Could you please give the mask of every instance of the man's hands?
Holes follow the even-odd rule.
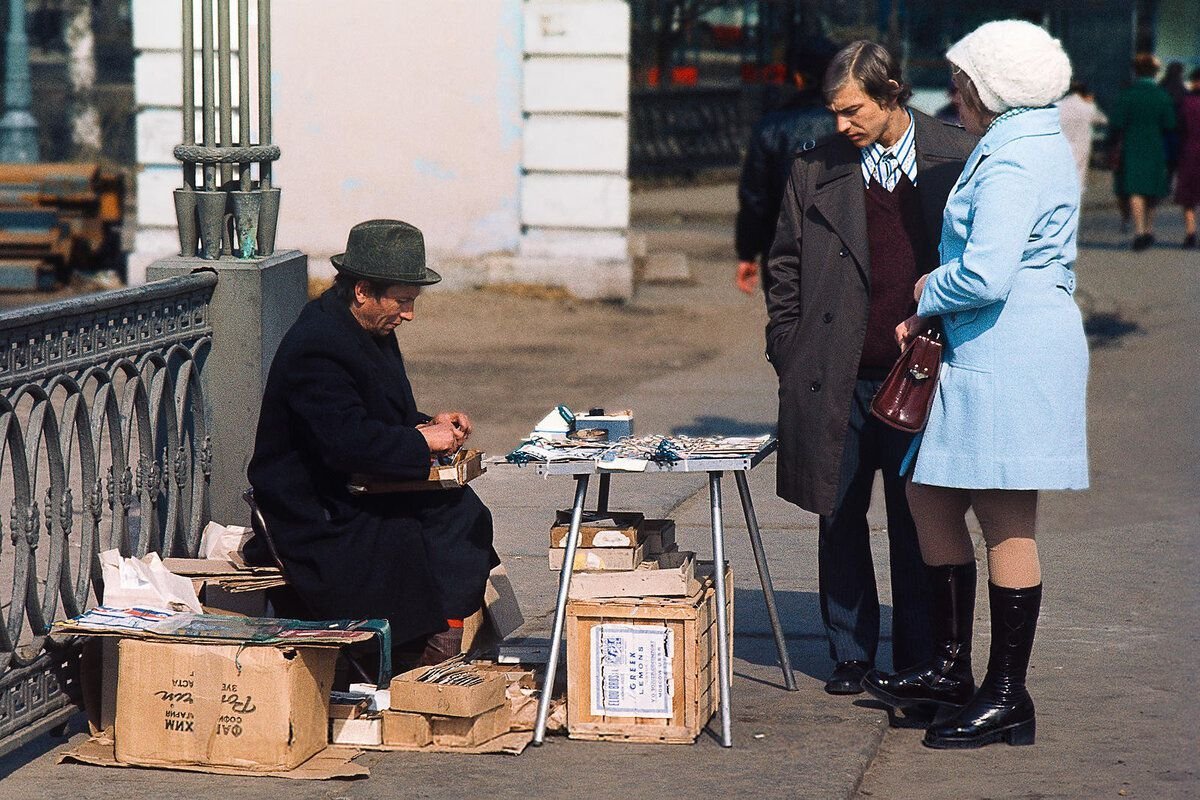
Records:
[[[758,264],[754,261],[739,261],[738,264],[735,277],[735,283],[738,289],[747,294],[752,294],[758,285],[759,269]]]
[[[455,411],[439,412],[429,423],[417,426],[417,430],[423,435],[431,452],[435,454],[450,453],[460,448],[469,436],[473,428],[472,424],[466,414]]]
[[[473,427],[471,422],[465,413],[457,411],[443,411],[435,415],[432,420],[433,425],[439,424],[448,423],[463,433],[463,440],[471,434]]]

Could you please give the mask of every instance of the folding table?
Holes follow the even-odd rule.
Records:
[[[577,480],[570,524],[560,576],[549,658],[543,691],[539,703],[533,742],[539,745],[544,741],[551,691],[555,681],[561,648],[566,609],[584,505],[591,476],[600,475],[596,511],[607,512],[611,476],[615,473],[633,478],[647,474],[704,472],[708,474],[714,564],[721,565],[725,562],[721,491],[721,480],[725,472],[733,473],[737,485],[786,687],[790,691],[796,691],[796,686],[779,618],[767,563],[747,481],[747,474],[777,448],[777,440],[771,437],[754,454],[685,458],[670,464],[650,462],[642,472],[606,469],[603,462],[597,459],[535,463],[538,476],[571,475]],[[730,699],[731,654],[729,645],[727,615],[720,612],[717,616],[718,642],[718,677],[721,724],[721,745],[732,747]],[[716,602],[718,609],[726,609],[726,587],[724,570],[718,566],[714,571]]]

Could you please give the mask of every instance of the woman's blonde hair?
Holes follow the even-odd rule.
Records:
[[[983,102],[974,83],[968,74],[954,63],[950,61],[952,76],[952,80],[959,91],[962,104],[966,106],[973,112],[987,119],[995,117],[996,113],[989,109]]]

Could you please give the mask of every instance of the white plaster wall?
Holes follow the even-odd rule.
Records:
[[[358,221],[379,217],[401,218],[423,229],[432,259],[515,249],[520,234],[519,205],[521,142],[521,20],[519,0],[355,0],[333,3],[323,0],[291,0],[273,5],[275,136],[285,153],[276,172],[284,193],[278,242],[308,252],[311,264],[343,249],[348,228]]]
[[[520,238],[522,9],[521,0],[289,0],[272,4],[272,88],[274,139],[284,152],[274,171],[274,184],[284,189],[276,247],[302,250],[310,255],[310,274],[331,273],[327,256],[342,251],[348,229],[359,220],[396,216],[423,229],[432,260],[468,258],[480,254],[515,250]],[[150,260],[177,252],[171,190],[182,184],[181,172],[169,152],[181,140],[179,4],[161,0],[134,0],[139,163],[139,229],[129,277],[137,282]]]

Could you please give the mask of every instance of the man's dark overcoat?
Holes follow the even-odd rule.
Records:
[[[355,496],[346,489],[351,472],[402,480],[428,477],[431,453],[416,425],[430,419],[417,409],[395,336],[373,337],[351,315],[347,303],[331,290],[308,304],[282,341],[270,369],[248,474],[258,504],[307,615],[317,619],[386,617],[391,623],[395,643],[447,629],[446,619],[465,617],[480,607],[487,575],[498,560],[493,549],[491,515],[471,489]],[[248,559],[269,564],[269,555],[257,536],[246,549]]]
[[[794,160],[767,266],[767,355],[780,378],[779,398],[777,492],[781,497],[818,514],[831,514],[836,506],[841,462],[859,361],[865,340],[868,317],[870,264],[864,190],[859,149],[841,134],[820,140]],[[930,241],[939,241],[945,202],[977,140],[960,128],[913,110],[917,167],[917,191]]]

